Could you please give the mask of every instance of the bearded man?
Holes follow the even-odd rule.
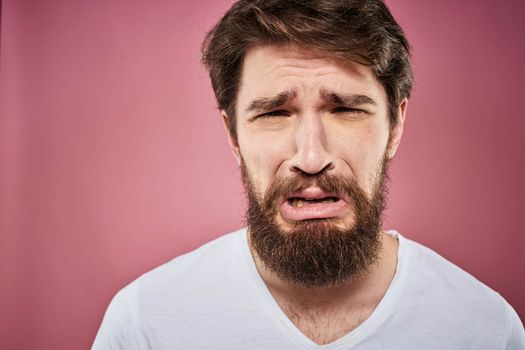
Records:
[[[236,3],[210,32],[203,45],[203,61],[207,67],[235,157],[239,163],[248,199],[247,228],[221,237],[140,277],[117,294],[108,310],[92,349],[502,349],[525,349],[525,331],[515,312],[498,294],[435,253],[393,231],[382,231],[389,163],[394,156],[401,139],[412,83],[409,43],[382,0],[242,0]]]

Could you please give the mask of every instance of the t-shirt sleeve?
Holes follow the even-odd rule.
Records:
[[[520,319],[514,309],[506,302],[507,312],[507,328],[505,340],[504,344],[502,349],[507,350],[525,350],[525,332],[524,327]]]
[[[137,280],[121,290],[113,298],[105,314],[101,325],[95,339],[91,350],[133,350],[138,349],[135,339],[136,321],[136,306]]]

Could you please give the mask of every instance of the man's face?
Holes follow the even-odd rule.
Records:
[[[400,121],[393,129],[389,128],[387,99],[384,89],[369,68],[353,62],[339,60],[316,51],[289,45],[270,45],[251,48],[245,57],[236,108],[237,139],[229,139],[243,170],[243,177],[250,202],[248,222],[251,236],[256,251],[270,268],[279,269],[280,263],[269,261],[281,245],[296,244],[292,249],[286,249],[281,258],[288,264],[292,257],[286,255],[319,254],[304,245],[305,241],[325,252],[327,247],[337,255],[333,244],[370,244],[368,264],[372,262],[377,254],[380,219],[384,196],[384,180],[387,161],[394,153],[401,135],[406,102],[399,107]],[[296,278],[298,283],[319,285],[330,281],[334,282],[345,274],[336,273],[325,279],[317,273],[314,281],[308,281],[308,277]],[[345,234],[351,241],[357,235],[366,235],[366,240],[355,243],[338,239]],[[312,262],[317,266],[322,259],[328,266],[345,264],[326,261],[326,255]],[[299,260],[295,270],[303,268],[310,256]],[[275,271],[284,278],[295,279],[283,272]],[[354,250],[342,250],[338,253],[360,253]],[[262,232],[260,227],[270,227],[272,232]],[[328,246],[322,247],[322,242],[333,240]],[[362,230],[374,232],[356,232]]]

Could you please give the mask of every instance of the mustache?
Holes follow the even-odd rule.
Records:
[[[341,198],[346,197],[352,200],[357,209],[365,208],[369,201],[365,191],[360,187],[355,179],[333,174],[323,173],[314,175],[302,174],[297,174],[281,178],[277,178],[268,188],[264,196],[264,202],[267,207],[266,209],[271,210],[276,208],[275,202],[282,198],[294,193],[300,192],[310,187],[314,186],[319,188],[324,192],[332,194]]]

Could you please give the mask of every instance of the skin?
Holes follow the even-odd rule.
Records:
[[[290,45],[269,45],[250,48],[245,57],[236,107],[237,138],[229,137],[232,150],[239,163],[244,160],[249,174],[258,192],[262,195],[275,178],[291,176],[300,172],[312,175],[328,172],[353,178],[370,197],[383,156],[394,157],[401,138],[406,113],[407,101],[403,100],[398,107],[398,121],[391,129],[389,124],[387,98],[384,89],[369,67],[335,58],[324,53],[307,48]],[[393,237],[382,234],[382,249],[378,262],[365,275],[344,285],[335,287],[301,288],[283,281],[261,263],[252,249],[252,253],[261,276],[283,311],[304,334],[318,344],[327,344],[341,337],[356,327],[368,317],[384,295],[394,275],[397,262],[397,242]],[[336,225],[349,226],[355,221],[351,204],[346,213],[332,221]],[[293,224],[283,219],[278,210],[276,219],[285,232]],[[279,105],[266,103],[279,94],[288,96]],[[364,96],[368,98],[336,100],[334,94],[341,96]],[[223,110],[222,115],[226,125],[228,115]]]

